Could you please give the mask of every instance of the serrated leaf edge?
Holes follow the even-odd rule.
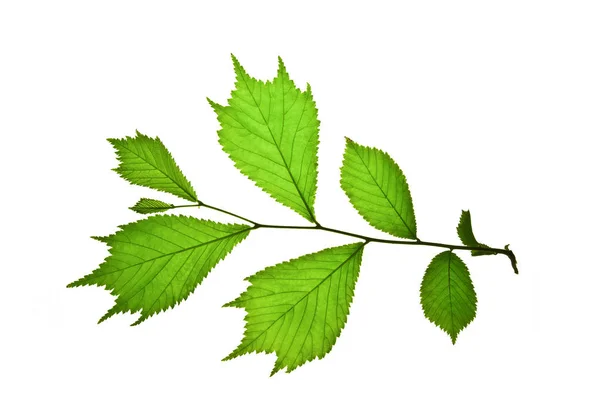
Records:
[[[358,281],[360,274],[360,264],[362,261],[362,253],[367,242],[356,242],[344,245],[326,248],[319,251],[304,255],[281,262],[275,265],[269,266],[254,274],[243,279],[250,282],[250,280],[260,273],[297,260],[301,258],[309,255],[326,251],[344,246],[348,246],[357,245],[357,249],[345,260],[325,278],[311,290],[305,296],[312,292],[328,278],[359,253],[360,258],[356,281]],[[300,363],[292,368],[286,366],[286,373],[290,373],[294,370],[313,360],[317,359],[321,360],[333,350],[339,336],[336,336],[331,343],[331,349],[322,355],[316,355]],[[246,351],[240,353],[237,348],[221,360],[228,361],[244,355],[255,354],[277,354],[275,350],[270,352],[254,350]],[[343,321],[342,330],[344,328],[351,312],[351,306],[354,299],[354,294],[355,290],[353,287],[348,306],[348,314],[344,316]],[[234,300],[223,305],[222,307],[234,307],[244,309],[244,307],[235,304],[240,302],[242,297],[246,292],[245,290],[239,297]],[[275,365],[269,376],[272,376],[285,367]],[[249,314],[247,313],[243,320],[248,323]],[[290,311],[293,307],[282,314],[283,316]],[[244,327],[246,331],[247,323]],[[247,344],[244,348],[248,348]]]
[[[114,233],[107,236],[93,236],[91,238],[107,244],[108,248],[109,254],[100,265],[100,266],[81,278],[70,283],[65,287],[70,288],[90,286],[104,287],[110,294],[118,299],[119,294],[115,292],[113,288],[106,284],[100,284],[86,281],[94,277],[94,273],[113,256],[112,248],[109,244],[110,239],[120,232],[125,230],[129,226],[137,224],[141,222],[159,217],[163,217],[165,215],[154,215],[137,221],[118,226],[119,230]],[[180,214],[178,215],[169,215],[179,219],[192,220],[196,220],[203,223],[207,222],[227,226],[247,227],[239,231],[216,240],[221,240],[241,234],[245,234],[236,245],[242,242],[253,228],[244,224],[222,223],[206,219],[200,219],[190,216]],[[161,312],[171,309],[180,304],[193,294],[195,290],[200,284],[197,284],[189,293],[172,305],[169,305],[146,315],[142,314],[131,326],[138,325],[147,319]],[[126,313],[135,314],[144,308],[120,310],[121,305],[115,299],[115,304],[99,319],[98,324],[117,314]],[[235,246],[224,254],[220,260],[207,272],[207,275],[225,259],[235,247]],[[206,245],[206,242],[196,246],[183,249],[177,252],[184,252],[199,246]]]
[[[314,204],[318,187],[318,151],[320,143],[318,134],[316,144],[317,152],[317,156],[315,160],[316,179],[315,186],[315,194],[311,202],[303,196],[285,160],[283,162],[300,198],[304,204],[306,210],[300,211],[282,203],[277,198],[242,171],[238,163],[228,152],[224,150],[225,146],[219,137],[219,142],[224,152],[234,164],[237,170],[249,179],[255,186],[268,195],[278,203],[292,210],[313,223],[316,223],[316,214],[314,208]],[[289,76],[283,62],[282,58],[278,56],[278,65],[277,76],[271,80],[260,80],[249,75],[233,54],[230,54],[234,64],[234,70],[237,81],[242,74],[250,79],[264,85],[272,84],[274,80],[279,74],[282,69],[290,83],[302,93],[307,95],[307,101],[309,101],[314,105],[317,117],[316,129],[320,130],[320,121],[318,118],[318,109],[314,100],[311,86],[307,82],[305,91],[302,91]],[[220,110],[222,111],[226,107],[206,97],[206,100],[216,113]],[[237,87],[231,91],[227,100],[228,106],[232,106],[228,103],[237,89]]]
[[[349,201],[353,207],[367,223],[378,230],[399,238],[418,239],[417,234],[417,223],[415,217],[414,231],[407,225],[403,218],[390,201],[386,194],[382,192],[384,196],[392,208],[398,216],[406,228],[412,236],[402,236],[380,228],[371,223],[368,218],[363,212],[356,207],[352,201]],[[396,162],[387,152],[377,148],[359,144],[348,137],[345,137],[346,145],[346,149],[352,148],[352,149],[363,162],[362,158],[356,151],[356,146],[362,147],[382,153],[400,172],[402,178],[408,187],[408,182],[405,175]],[[408,189],[408,196],[413,214],[414,214],[414,206],[412,200],[412,196],[409,187]],[[346,186],[340,177],[340,185],[348,197],[350,199]],[[346,152],[345,150],[341,167],[339,168],[342,173],[346,162]]]
[[[453,345],[455,345],[458,335],[473,321],[476,316],[478,299],[475,291],[475,312],[473,316],[465,323],[464,327],[460,328],[456,333],[452,333],[441,326],[426,314],[421,295],[420,296],[420,303],[422,311],[425,317],[432,323],[450,336]],[[435,256],[430,263],[425,273],[426,275],[428,269],[433,263],[436,258],[441,257],[446,254],[450,255],[449,256],[448,261],[448,269],[450,269],[451,258],[454,256],[464,265],[466,269],[467,275],[471,281],[470,272],[467,266],[464,262],[460,257],[450,250],[442,252]],[[423,286],[425,275],[422,280],[419,293],[422,294]]]
[[[136,129],[136,136],[127,136],[123,138],[107,138],[107,140],[113,147],[117,156],[120,165],[113,169],[119,176],[132,185],[147,187],[147,186],[134,183],[129,180],[122,172],[122,164],[119,145],[127,144],[129,140],[135,141],[140,139],[153,142],[157,142],[166,152],[173,162],[174,167],[178,170],[182,177],[189,187],[189,190],[180,186],[176,183],[177,187],[183,191],[186,196],[177,195],[171,192],[160,189],[150,188],[162,192],[171,194],[193,202],[198,202],[198,197],[193,187],[177,163],[168,149],[160,139],[159,137],[152,138],[152,137],[142,134]],[[127,151],[133,153],[154,167],[163,174],[168,177],[167,173],[160,169],[158,167],[147,161],[141,156],[127,148]]]

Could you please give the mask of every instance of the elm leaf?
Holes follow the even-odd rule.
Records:
[[[199,201],[195,191],[174,160],[170,153],[159,138],[151,138],[136,131],[137,136],[120,139],[108,139],[115,149],[120,163],[118,167],[114,169],[119,175],[131,183],[169,193],[193,202]]]
[[[400,238],[417,239],[417,230],[411,195],[405,176],[392,158],[386,153],[378,149],[359,145],[346,137],[346,146],[341,173],[341,185],[353,206],[369,224],[378,229]]]
[[[138,324],[155,314],[174,306],[186,299],[203,280],[214,266],[248,235],[252,227],[236,224],[223,224],[191,217],[170,215],[158,215],[122,226],[120,231],[106,237],[94,237],[100,241],[106,243],[110,248],[110,255],[95,271],[68,285],[68,287],[91,285],[103,286],[117,297],[115,305],[100,319],[99,323],[117,313],[129,312],[134,313],[140,311],[142,316],[133,324]]]
[[[305,92],[298,89],[290,78],[280,57],[277,75],[272,81],[263,82],[249,76],[236,58],[232,55],[237,82],[226,107],[209,100],[217,115],[221,128],[218,132],[220,144],[240,171],[276,200],[312,222],[316,222],[314,207],[317,183],[317,156],[319,121],[317,117],[317,110],[309,85]]]
[[[169,204],[161,201],[147,198],[142,198],[133,206],[129,208],[137,213],[144,214],[150,214],[162,212],[169,210],[175,207],[173,204]]]
[[[359,272],[363,249],[365,244],[361,242],[327,249],[300,257],[265,269],[246,279],[252,284],[239,298],[225,305],[243,308],[247,311],[245,333],[241,343],[225,360],[227,360],[252,352],[277,353],[277,359],[271,375],[286,367],[288,373],[305,363],[316,358],[323,358],[332,348],[345,325]]]
[[[476,314],[476,307],[477,299],[468,269],[462,260],[451,251],[446,251],[435,256],[429,265],[424,275],[420,289],[421,303],[425,316],[432,322],[450,335],[453,345],[456,341],[457,335],[473,320]]]

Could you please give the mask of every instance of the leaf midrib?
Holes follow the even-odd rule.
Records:
[[[163,254],[159,256],[137,263],[128,266],[121,269],[115,269],[100,275],[95,275],[92,277],[100,277],[111,274],[117,272],[129,269],[139,265],[157,260],[164,257],[171,256],[188,251],[199,248],[206,245],[226,239],[253,229],[253,227],[246,226],[248,227],[238,232],[229,234],[223,237],[218,238],[202,243],[185,248],[172,252]],[[116,242],[120,242],[130,244],[130,242],[121,241],[113,239],[110,241]],[[159,272],[163,270],[160,268]]]
[[[453,302],[451,290],[451,265],[452,257],[453,255],[451,251],[448,251],[448,255],[449,255],[447,272],[448,274],[448,292],[450,311],[451,328],[452,332],[451,333],[451,337],[454,343],[457,334],[456,331],[454,324],[454,317],[452,304]]]
[[[143,210],[154,210],[165,211],[174,207],[172,206],[166,206],[162,207],[156,206],[149,207],[151,206],[141,206],[143,207],[138,207],[138,209]]]

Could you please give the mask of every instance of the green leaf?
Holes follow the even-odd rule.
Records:
[[[141,311],[141,316],[134,324],[138,324],[154,314],[174,306],[187,298],[202,281],[214,266],[248,235],[252,227],[235,224],[224,224],[184,216],[158,215],[122,226],[121,230],[107,237],[94,237],[110,246],[110,254],[100,266],[90,274],[68,285],[70,287],[89,285],[103,286],[117,297],[115,305],[99,321],[100,323],[116,313]]]
[[[264,82],[251,77],[245,71],[236,58],[232,56],[236,75],[235,89],[232,93],[227,106],[221,106],[208,99],[217,114],[221,127],[218,133],[220,144],[233,161],[238,169],[279,202],[289,207],[310,221],[315,223],[314,203],[316,191],[318,134],[319,122],[317,118],[317,110],[309,85],[303,93],[289,77],[281,58],[276,78],[272,81]]]
[[[142,198],[133,206],[129,208],[137,213],[144,214],[150,214],[155,213],[162,212],[166,211],[175,207],[173,204],[169,204],[161,201],[147,198]]]
[[[224,361],[251,352],[277,353],[277,359],[271,375],[286,367],[288,373],[308,361],[318,358],[323,358],[332,348],[345,324],[359,271],[364,243],[353,244],[327,249],[267,268],[248,278],[251,285],[239,298],[225,305],[245,308],[247,312],[245,336],[240,344]]]
[[[460,239],[462,243],[466,246],[472,247],[476,247],[489,248],[487,245],[479,243],[475,238],[472,229],[471,218],[470,211],[462,211],[459,223],[457,227],[457,232]],[[490,251],[472,250],[471,252],[472,256],[493,255],[497,254],[497,252]]]
[[[417,230],[411,195],[404,175],[399,167],[387,153],[375,148],[359,145],[346,137],[346,146],[341,173],[341,185],[354,207],[369,224],[378,229],[401,238],[417,239]]]
[[[425,316],[432,322],[448,333],[454,345],[459,332],[473,320],[476,314],[476,305],[477,299],[468,269],[462,260],[451,251],[445,251],[434,257],[426,271],[420,289],[421,303]]]
[[[137,137],[127,137],[123,139],[107,139],[116,150],[120,165],[114,169],[120,176],[133,184],[144,186],[172,194],[193,202],[198,202],[197,196],[189,181],[185,177],[169,152],[158,138],[151,138],[136,131]]]

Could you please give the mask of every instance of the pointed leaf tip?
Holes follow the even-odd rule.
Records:
[[[287,76],[287,71],[284,63],[281,57],[279,55],[278,58],[278,75],[283,76],[283,75]]]
[[[108,237],[106,236],[91,236],[90,238],[100,242],[107,243],[108,241]]]
[[[247,76],[247,75],[243,67],[236,56],[232,54],[231,55],[232,61],[234,66],[234,70],[237,78],[238,80],[243,76]]]
[[[97,324],[101,324],[102,323],[111,317],[116,313],[114,312],[113,312],[112,308],[104,314],[97,322]]]
[[[221,306],[222,308],[231,307],[240,307],[237,304],[238,299],[237,301],[237,299],[226,303]]]

